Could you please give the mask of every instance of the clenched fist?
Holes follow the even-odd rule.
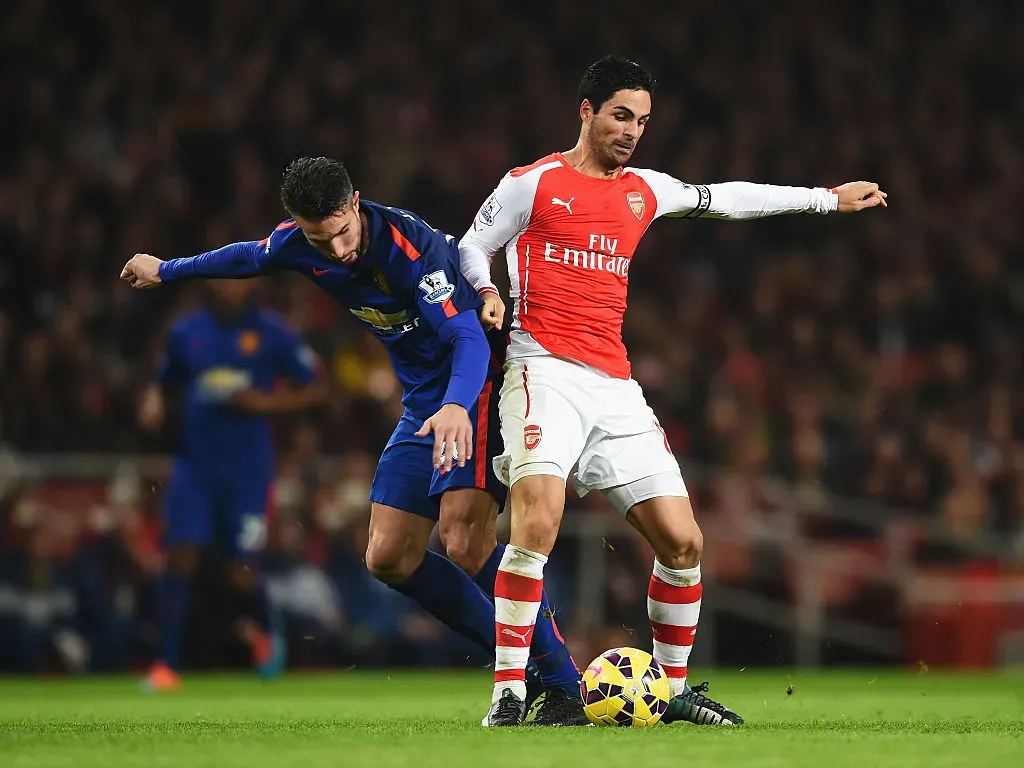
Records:
[[[881,191],[877,183],[859,181],[846,183],[836,188],[838,196],[838,212],[854,212],[880,205],[887,208],[887,193]]]
[[[122,270],[120,278],[127,281],[133,287],[137,289],[149,289],[157,287],[162,281],[159,275],[159,268],[163,261],[149,254],[135,254],[126,264]]]
[[[505,310],[504,304],[497,292],[487,291],[481,294],[484,304],[480,311],[480,318],[485,330],[493,328],[501,329]]]

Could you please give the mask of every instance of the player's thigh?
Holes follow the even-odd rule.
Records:
[[[227,477],[215,481],[219,489],[217,496],[218,526],[224,552],[233,562],[249,564],[256,560],[266,547],[268,535],[267,522],[271,499],[272,477],[269,473],[255,472],[243,476]]]
[[[699,563],[703,548],[703,536],[695,519],[689,498],[684,496],[657,495],[634,504],[628,511],[625,517],[635,529],[639,531],[650,544],[660,562],[667,567],[680,569],[693,567]]]
[[[591,490],[601,490],[630,485],[642,479],[659,475],[673,475],[679,477],[670,484],[671,495],[686,495],[678,464],[663,430],[654,413],[647,403],[639,386],[632,380],[607,382],[598,424],[581,457],[574,483],[578,494],[583,495]],[[625,513],[626,509],[619,507],[620,512]]]
[[[509,361],[506,365],[499,406],[503,451],[494,461],[495,473],[500,480],[511,488],[522,478],[534,475],[552,475],[565,481],[580,456],[591,428],[587,414],[590,399],[585,382],[580,381],[582,369],[570,363],[552,358],[538,357]]]
[[[167,549],[208,546],[212,542],[214,531],[214,501],[209,487],[200,473],[186,461],[178,460],[174,465],[169,479],[165,487],[162,506],[163,527],[162,544]]]

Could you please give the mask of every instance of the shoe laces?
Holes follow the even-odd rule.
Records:
[[[570,698],[566,692],[560,688],[552,688],[545,693],[543,700],[537,708],[537,713],[534,720],[536,722],[548,722],[561,720],[564,715],[569,714],[569,708],[571,704]]]
[[[498,700],[495,715],[499,717],[510,717],[521,718],[522,714],[522,703],[511,691],[506,690]]]

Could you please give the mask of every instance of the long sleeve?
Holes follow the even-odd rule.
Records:
[[[444,399],[444,403],[455,403],[469,410],[477,401],[485,383],[490,357],[490,349],[475,311],[466,311],[458,314],[444,322],[438,329],[439,338],[452,346],[452,368],[449,382]]]
[[[478,293],[499,293],[491,278],[490,270],[493,254],[485,252],[477,241],[468,241],[464,239],[459,248],[460,258],[460,269],[463,275]]]
[[[533,203],[533,194],[536,189],[536,180],[531,177],[514,176],[510,173],[505,176],[491,195],[481,207],[471,226],[459,243],[460,270],[474,289],[481,293],[497,291],[490,274],[491,261],[494,254],[505,250],[507,244],[526,229]]]
[[[163,283],[194,278],[241,278],[252,277],[270,271],[270,266],[265,256],[268,252],[267,242],[250,241],[230,244],[217,249],[190,257],[169,260],[160,265],[159,274]]]
[[[689,185],[667,174],[645,169],[632,169],[648,183],[657,198],[657,217],[748,219],[795,213],[812,213],[825,214],[835,211],[838,205],[838,196],[834,189],[781,186],[738,181],[703,185]]]
[[[838,196],[828,189],[769,185],[738,181],[706,185],[706,189],[710,200],[709,206],[702,216],[716,218],[739,219],[750,219],[782,214],[803,213],[825,214],[837,210]]]

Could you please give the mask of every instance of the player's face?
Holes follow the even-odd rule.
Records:
[[[644,90],[632,90],[624,89],[617,92],[594,113],[588,102],[584,102],[582,115],[586,129],[586,136],[592,152],[600,164],[608,169],[620,168],[630,159],[649,119],[651,110],[651,94]]]
[[[311,245],[327,257],[343,264],[350,265],[357,260],[362,249],[363,226],[359,211],[359,192],[354,192],[352,202],[327,218],[316,222],[295,215],[295,220]]]

